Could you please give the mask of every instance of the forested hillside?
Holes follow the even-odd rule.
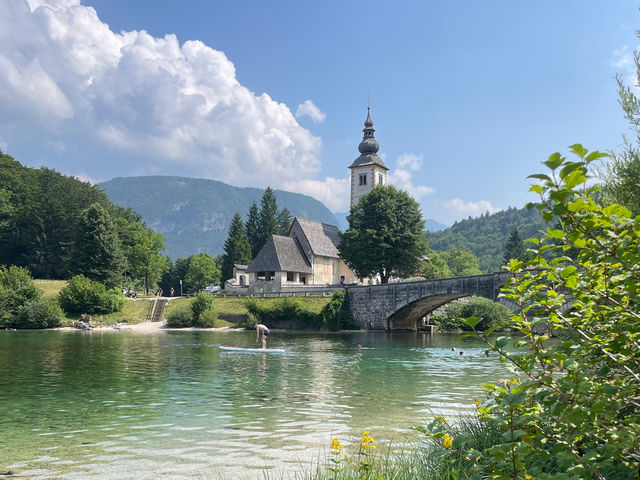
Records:
[[[224,243],[234,214],[238,211],[245,220],[252,202],[260,203],[264,190],[256,188],[246,188],[236,187],[212,180],[169,176],[145,176],[143,177],[121,177],[110,180],[99,185],[113,202],[126,207],[130,207],[141,214],[148,225],[157,231],[163,233],[167,247],[166,254],[173,260],[201,252],[217,255],[223,252]],[[291,216],[298,216],[335,225],[337,224],[335,217],[322,203],[308,196],[279,190],[275,190],[278,208],[289,210]]]
[[[164,261],[159,254],[164,247],[162,236],[150,229],[141,221],[141,217],[131,210],[112,204],[105,193],[97,187],[44,167],[37,169],[25,167],[10,156],[0,152],[0,265],[15,265],[28,268],[33,277],[44,279],[65,279],[77,273],[82,273],[92,276],[96,262],[100,260],[98,252],[111,249],[116,260],[108,274],[120,281],[125,274],[137,277],[147,276],[152,264],[160,262],[153,269],[161,269]],[[110,267],[109,261],[97,266],[101,269]],[[144,254],[139,251],[141,247],[147,248]]]
[[[485,214],[476,218],[470,218],[457,222],[449,228],[440,231],[427,233],[430,248],[438,252],[447,250],[458,245],[463,245],[469,248],[479,259],[482,272],[487,273],[499,271],[502,263],[505,245],[510,234],[516,227],[518,229],[522,238],[539,237],[539,231],[545,228],[543,220],[538,210],[523,208],[512,208],[492,214]]]

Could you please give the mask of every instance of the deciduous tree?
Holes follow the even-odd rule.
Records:
[[[413,275],[418,271],[421,261],[427,250],[427,244],[424,234],[425,223],[418,204],[409,194],[392,186],[378,186],[362,197],[356,205],[352,206],[348,217],[349,227],[341,237],[339,252],[344,261],[361,277],[367,277],[379,275],[382,283],[387,283],[390,276],[394,275],[403,276]]]
[[[108,288],[118,286],[122,280],[125,265],[125,261],[117,233],[109,215],[100,204],[94,203],[84,211],[78,225],[71,261],[73,273],[81,274],[92,280],[102,283]]]

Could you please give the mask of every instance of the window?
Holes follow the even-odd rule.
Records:
[[[379,185],[383,185],[384,179],[384,177],[382,173],[378,173],[378,183]]]
[[[294,276],[293,272],[287,272],[287,282],[293,282],[294,280]]]
[[[359,177],[359,185],[367,185],[367,175],[365,174],[360,174]]]

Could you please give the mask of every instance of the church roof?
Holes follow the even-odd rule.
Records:
[[[295,217],[293,222],[297,222],[300,226],[310,246],[312,253],[317,256],[321,256],[339,258],[339,255],[337,247],[340,241],[339,232],[338,228],[335,226],[299,217]]]
[[[386,170],[388,170],[381,158],[376,155],[379,149],[379,145],[374,136],[375,129],[373,127],[373,122],[370,116],[369,106],[367,116],[364,124],[365,128],[363,130],[363,139],[358,148],[361,154],[348,168],[353,168],[368,165],[377,165]]]
[[[313,272],[311,266],[303,252],[298,241],[294,238],[277,235],[272,235],[265,245],[248,267],[246,271],[249,273],[271,271],[275,272],[279,271],[309,273]]]

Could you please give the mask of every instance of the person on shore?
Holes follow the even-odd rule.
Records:
[[[256,330],[257,333],[256,342],[258,342],[260,337],[260,333],[262,332],[262,348],[265,349],[267,348],[266,343],[266,337],[270,334],[269,329],[265,325],[254,322],[253,326]]]

